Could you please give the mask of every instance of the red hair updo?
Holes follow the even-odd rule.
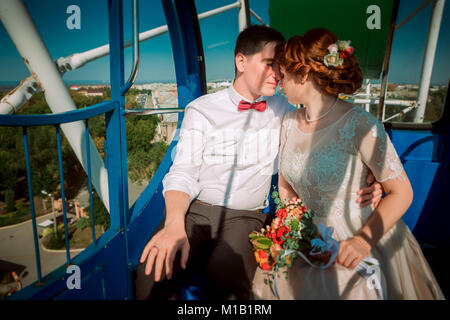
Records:
[[[314,29],[307,32],[302,36],[296,36],[292,37],[285,43],[277,46],[275,58],[280,65],[284,67],[287,72],[293,75],[297,82],[307,74],[311,77],[322,90],[329,94],[334,95],[341,93],[348,94],[352,94],[361,87],[363,78],[362,72],[356,59],[353,54],[345,58],[341,66],[325,66],[324,58],[328,53],[328,47],[338,41],[337,35],[326,29]]]

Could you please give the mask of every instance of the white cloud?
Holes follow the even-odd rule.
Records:
[[[210,49],[221,46],[225,45],[229,43],[229,41],[223,41],[225,42],[221,42],[213,44],[207,46],[208,49]]]

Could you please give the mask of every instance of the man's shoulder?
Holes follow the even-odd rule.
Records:
[[[190,114],[189,118],[193,118],[197,120],[203,119],[210,123],[214,125],[217,120],[217,111],[221,110],[228,96],[225,89],[216,92],[203,95],[193,100],[187,105],[185,110],[185,114]]]
[[[224,99],[227,97],[227,88],[224,89],[213,93],[209,93],[201,96],[195,99],[189,103],[187,107],[207,108],[211,108],[211,105],[215,105],[219,103]]]

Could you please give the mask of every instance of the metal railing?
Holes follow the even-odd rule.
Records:
[[[95,232],[95,222],[93,201],[92,184],[89,130],[88,120],[96,116],[104,114],[111,111],[116,107],[116,103],[111,101],[107,101],[82,109],[56,114],[34,115],[0,115],[0,126],[13,126],[22,127],[23,134],[24,150],[28,191],[32,221],[33,235],[38,284],[42,282],[42,277],[41,262],[39,248],[39,236],[37,231],[36,212],[34,205],[34,194],[32,185],[32,181],[29,146],[29,139],[28,128],[36,126],[55,126],[57,147],[58,165],[60,180],[65,239],[66,257],[66,262],[68,266],[71,261],[70,253],[69,234],[67,215],[67,210],[64,185],[63,165],[60,128],[61,124],[83,120],[86,125],[85,134],[85,147],[87,159],[87,170],[89,191],[90,211],[92,226],[92,241],[95,246],[97,243]],[[54,224],[58,223],[54,220]]]

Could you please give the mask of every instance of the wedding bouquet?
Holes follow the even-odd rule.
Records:
[[[322,223],[317,226],[313,223],[314,211],[307,208],[303,201],[296,197],[282,201],[279,198],[278,192],[275,189],[271,196],[277,206],[275,217],[269,225],[259,231],[253,231],[249,236],[254,248],[254,254],[259,267],[264,270],[277,272],[282,267],[291,267],[293,260],[298,256],[300,256],[311,265],[324,268],[329,266],[336,258],[339,248],[339,244],[331,236],[332,232],[332,228],[326,228]]]
[[[259,231],[253,231],[249,236],[254,248],[254,254],[259,267],[268,272],[269,284],[273,287],[275,294],[279,299],[275,274],[283,267],[291,267],[294,259],[299,256],[312,267],[316,268],[325,269],[329,267],[336,261],[339,250],[339,243],[332,238],[333,228],[320,223],[316,226],[313,222],[314,211],[307,208],[303,201],[296,197],[281,201],[274,185],[274,191],[271,196],[277,206],[275,217],[269,225]],[[368,282],[369,287],[374,286],[378,290],[380,298],[384,299],[383,289],[381,285],[380,264],[376,259],[367,256],[358,265],[356,269]],[[286,279],[289,272],[285,269]]]

